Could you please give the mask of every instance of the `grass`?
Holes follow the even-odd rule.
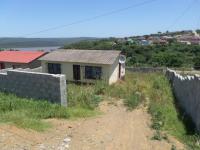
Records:
[[[96,94],[94,90],[94,85],[80,85],[72,84],[68,84],[68,92],[67,90],[68,98],[68,103],[69,107],[75,107],[88,109],[93,110],[97,107],[99,103],[102,99],[102,97],[101,96]]]
[[[36,130],[37,131],[43,131],[51,126],[50,124],[44,121],[43,120],[43,119],[54,118],[65,118],[65,119],[81,117],[89,117],[94,115],[98,113],[97,112],[91,108],[87,108],[79,106],[69,107],[68,108],[61,106],[57,104],[52,104],[48,102],[44,101],[37,101],[24,98],[21,98],[11,94],[0,93],[0,122],[12,124],[16,125],[18,127]]]
[[[134,78],[133,74],[131,73],[127,73],[125,81],[120,81],[115,84],[113,84],[109,86],[103,81],[98,81],[93,85],[81,85],[69,84],[67,89],[71,89],[68,91],[69,105],[70,106],[80,106],[85,108],[94,109],[103,98],[105,99],[109,97],[114,98],[117,100],[121,99],[125,102],[124,103],[130,110],[133,109],[139,105],[144,99],[144,95],[139,91],[141,87],[140,86],[140,81]]]
[[[172,92],[171,87],[168,81],[164,75],[162,74],[151,73],[147,74],[135,73],[132,75],[134,76],[136,80],[141,81],[141,82],[138,86],[138,91],[142,93],[148,100],[149,112],[152,116],[152,128],[156,130],[156,134],[154,138],[159,140],[162,135],[158,135],[163,131],[168,133],[179,139],[179,140],[187,145],[189,149],[195,149],[193,150],[200,149],[200,147],[196,144],[198,143],[200,139],[196,132],[195,133],[195,128],[192,122],[188,116],[183,116],[183,115],[180,109],[177,105]]]
[[[131,73],[127,72],[125,79],[125,81],[120,81],[115,84],[113,84],[110,86],[105,86],[101,85],[104,83],[97,83],[97,86],[96,84],[95,89],[96,93],[103,93],[103,95],[117,99],[120,99],[124,101],[124,105],[128,107],[129,110],[131,110],[135,108],[145,100],[145,98],[143,94],[142,94],[140,89],[142,88],[140,83],[141,83],[140,81],[136,79],[133,73]]]

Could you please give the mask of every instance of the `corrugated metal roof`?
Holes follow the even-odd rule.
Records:
[[[121,52],[120,51],[110,50],[58,50],[53,52],[52,52],[40,58],[39,60],[51,61],[62,62],[71,62],[84,63],[101,64],[113,64]]]
[[[0,51],[0,62],[4,62],[17,63],[29,63],[38,58],[44,55],[45,53],[46,52],[36,51]]]

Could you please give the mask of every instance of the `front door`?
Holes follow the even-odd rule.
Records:
[[[5,64],[4,63],[0,63],[0,69],[5,69]]]
[[[74,80],[80,80],[80,65],[73,65],[73,76]]]
[[[119,75],[118,76],[120,80],[121,77],[121,63],[119,63]]]

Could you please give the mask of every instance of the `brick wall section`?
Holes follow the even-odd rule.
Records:
[[[190,75],[183,76],[175,72],[174,70],[169,70],[169,69],[166,71],[166,75],[170,81],[172,86],[173,92],[178,102],[183,109],[192,119],[195,124],[198,131],[200,131],[200,78],[198,75],[188,76]]]
[[[34,69],[28,68],[22,68],[12,69],[15,70],[23,71],[30,72],[35,72],[42,73],[42,67],[37,67],[39,68],[32,68]]]
[[[135,72],[148,73],[157,72],[161,72],[162,73],[166,71],[166,69],[165,68],[161,68],[147,67],[126,67],[126,70],[131,72]]]
[[[15,70],[10,70],[12,71],[7,71],[7,73],[0,73],[0,91],[5,92],[12,93],[22,97],[24,97],[36,99],[47,100],[53,103],[57,103],[67,107],[66,83],[66,80],[65,75],[55,75],[42,73],[38,73]]]
[[[32,68],[34,69],[28,68],[15,68],[17,69],[10,68],[2,69],[1,68],[0,73],[7,73],[7,71],[14,70],[24,71],[31,72],[38,72],[42,73],[42,67],[38,67],[36,68]]]
[[[14,69],[11,68],[8,68],[4,69],[0,69],[0,73],[7,73],[7,71],[12,70]]]

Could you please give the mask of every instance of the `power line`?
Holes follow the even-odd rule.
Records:
[[[197,0],[192,0],[191,2],[183,11],[172,23],[167,29],[168,30],[169,30],[176,25],[179,20],[180,22],[180,19],[182,19],[186,13],[190,10]]]
[[[125,11],[129,9],[145,5],[149,3],[151,3],[155,1],[158,1],[156,0],[148,0],[135,4],[131,5],[127,7],[122,8],[115,10],[105,13],[95,16],[80,20],[72,22],[68,24],[58,26],[50,28],[45,29],[40,31],[27,34],[25,34],[21,37],[25,36],[29,36],[37,34],[46,32],[59,29],[62,28],[63,28],[74,25],[83,23],[98,19],[104,17],[112,15],[118,13]]]

